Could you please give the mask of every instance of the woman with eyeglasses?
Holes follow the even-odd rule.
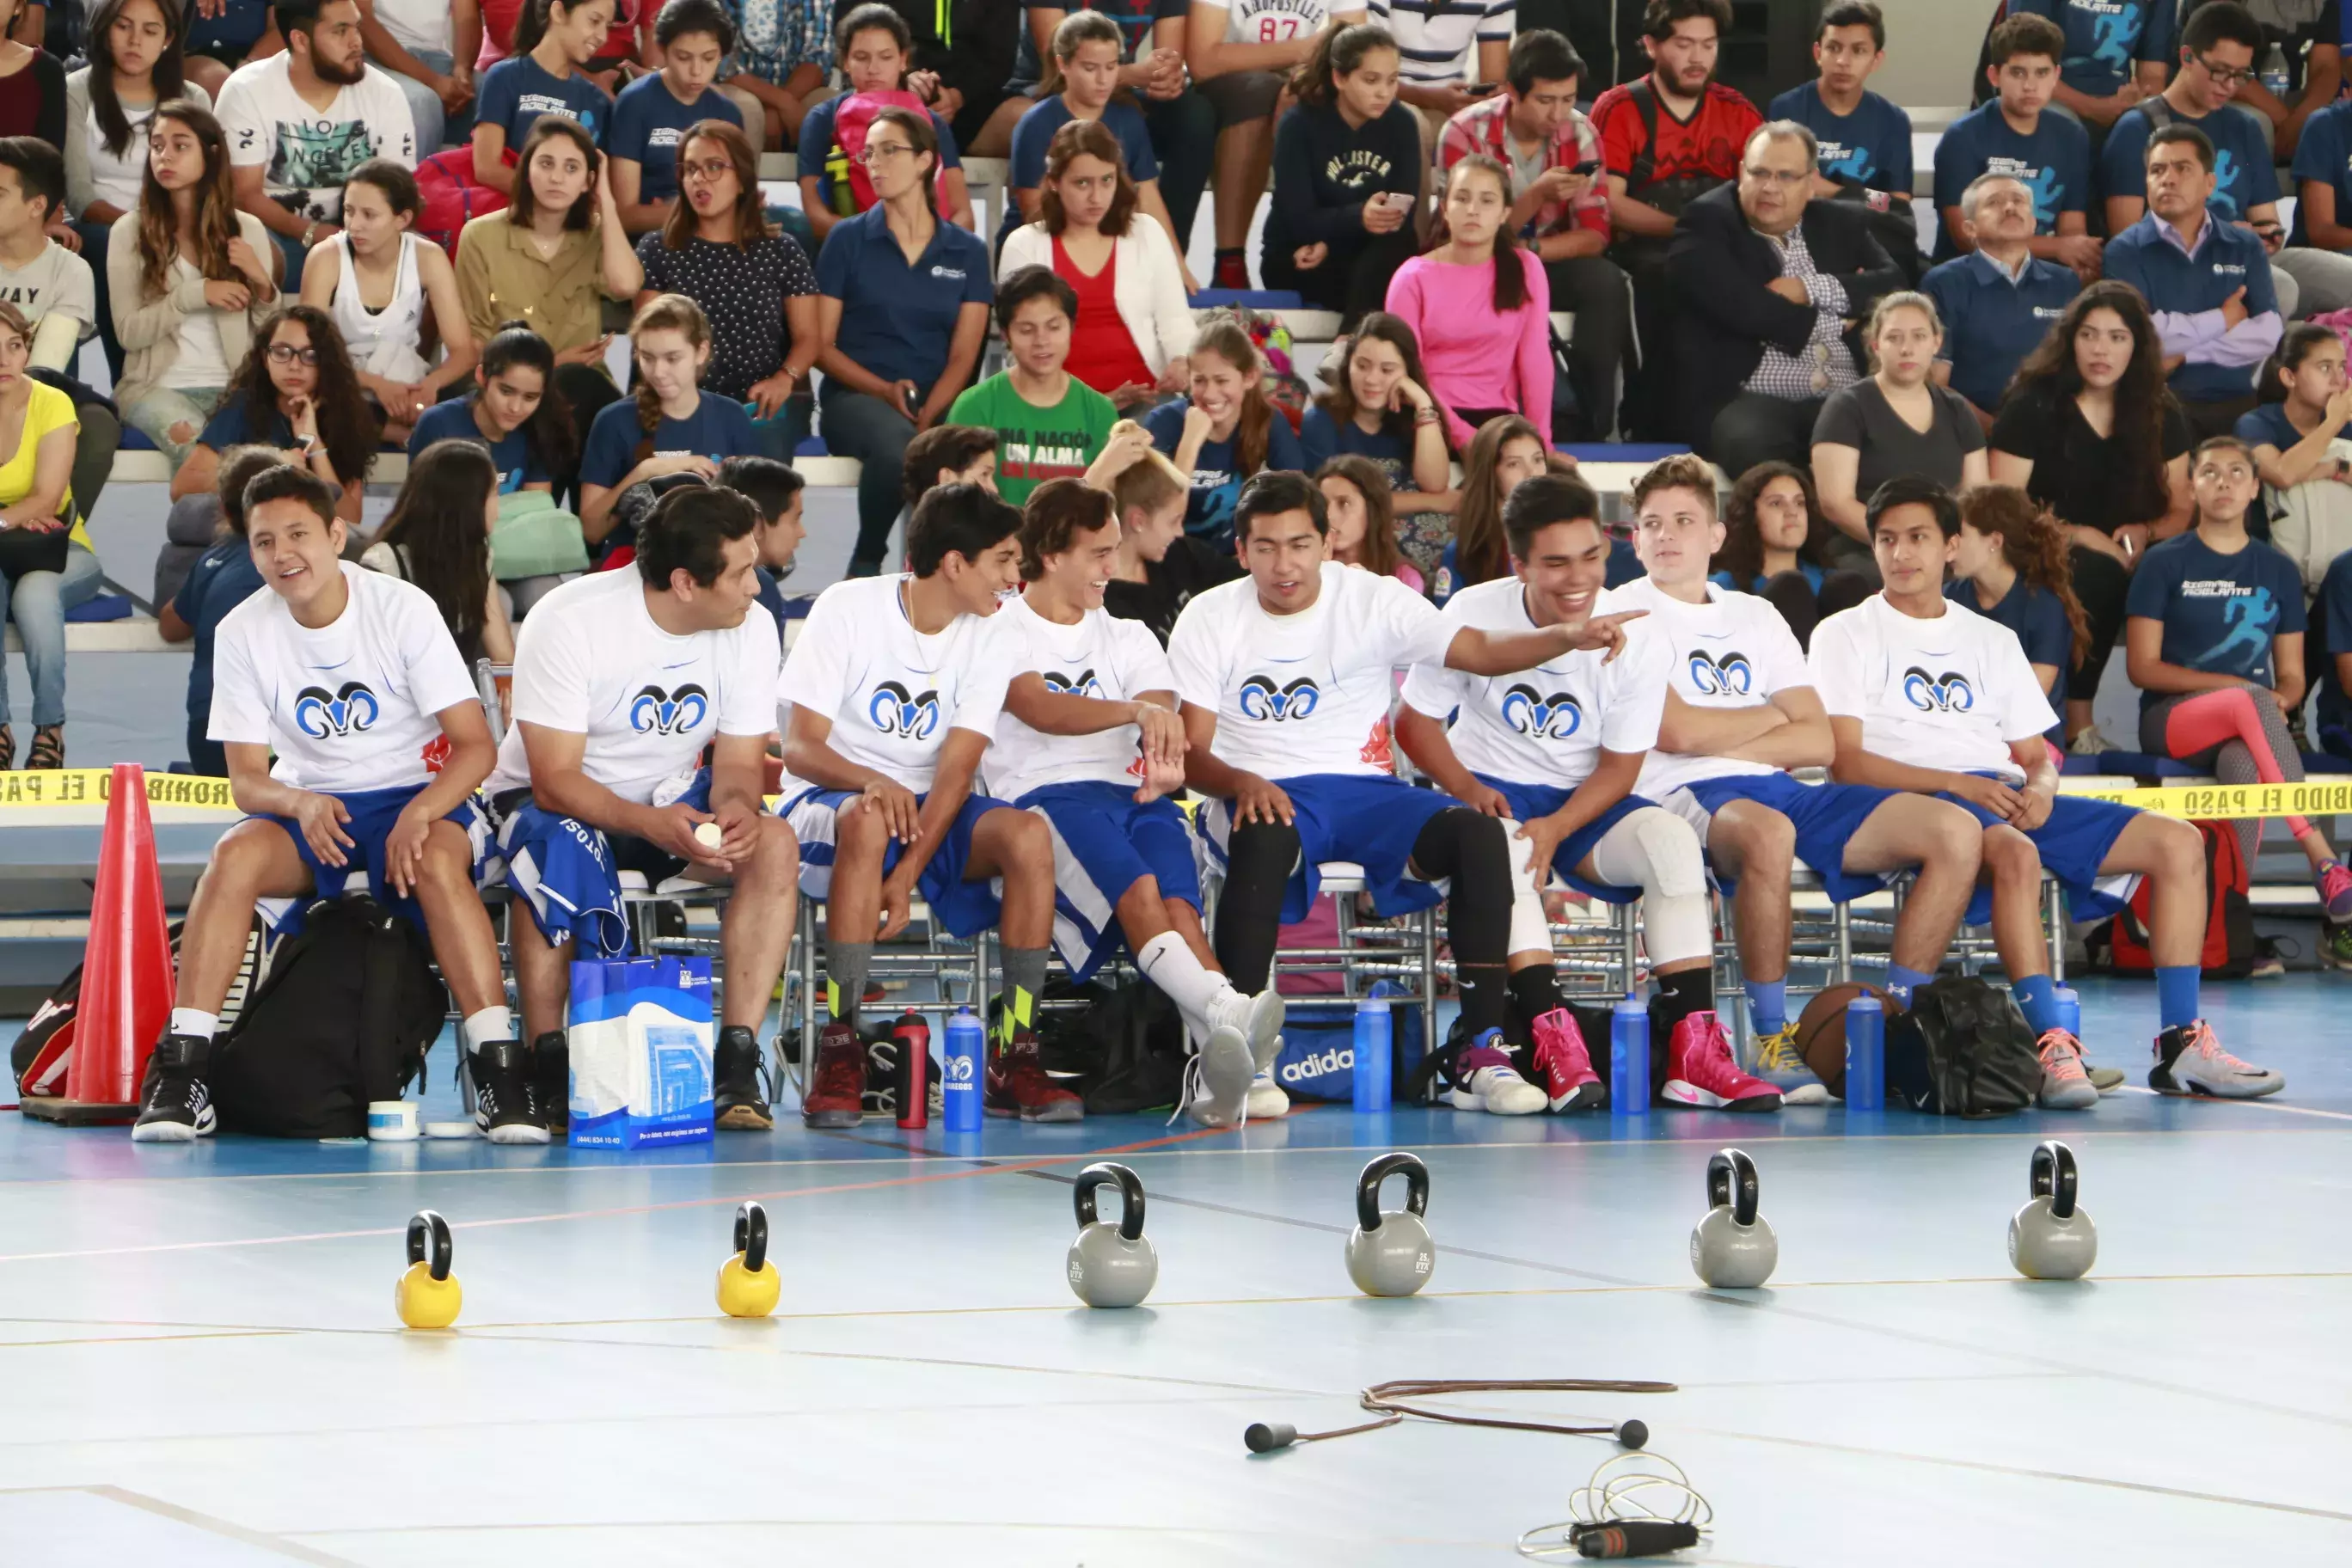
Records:
[[[341,335],[329,315],[313,306],[286,306],[265,321],[211,419],[174,475],[171,492],[176,511],[184,502],[214,514],[216,510],[215,480],[220,453],[236,446],[261,445],[278,449],[285,459],[341,489],[337,511],[351,527],[360,523],[364,479],[381,433]],[[184,537],[183,520],[173,520],[172,536]]]
[[[824,372],[820,427],[830,452],[860,459],[859,532],[848,568],[852,576],[878,574],[898,510],[904,449],[916,434],[938,424],[971,378],[983,344],[992,297],[987,247],[977,236],[935,216],[932,185],[938,164],[938,142],[929,116],[892,106],[875,114],[859,153],[878,199],[872,207],[833,226],[818,265],[818,367]]]

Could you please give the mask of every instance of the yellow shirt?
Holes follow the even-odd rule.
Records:
[[[37,458],[41,442],[58,428],[79,428],[73,403],[68,395],[42,382],[32,379],[21,437],[15,449],[0,466],[0,507],[16,505],[33,491],[37,476]],[[71,541],[89,549],[90,540],[79,518],[70,531]],[[61,512],[71,498],[69,485],[60,506]]]
[[[528,228],[510,223],[511,211],[503,210],[467,221],[461,231],[455,268],[463,308],[476,342],[486,343],[502,321],[524,321],[558,353],[583,346],[603,335],[601,300],[604,296],[599,227],[563,231],[554,256],[542,258]]]

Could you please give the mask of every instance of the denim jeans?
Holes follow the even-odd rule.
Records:
[[[14,580],[0,575],[0,622],[13,615],[23,644],[34,691],[33,721],[37,727],[64,723],[66,717],[65,695],[66,680],[65,611],[96,595],[103,577],[98,557],[84,546],[70,544],[64,572],[32,572]],[[10,714],[5,679],[0,678],[0,723],[9,722]]]
[[[119,382],[122,373],[124,353],[115,331],[106,266],[112,226],[77,220],[72,225],[81,240],[80,257],[90,266],[94,282],[98,334],[112,381]]]
[[[453,115],[448,113],[440,97],[430,85],[378,64],[391,77],[407,100],[415,127],[417,156],[420,160],[441,149],[446,140],[469,140],[474,118],[473,106],[470,102]],[[418,63],[436,74],[446,75],[452,70],[453,58],[449,53],[411,47],[408,52]]]
[[[177,389],[154,386],[131,402],[121,405],[123,423],[146,434],[176,470],[194,447],[203,427],[226,396],[226,388]],[[194,427],[184,441],[173,438],[168,432],[183,420]]]
[[[862,465],[858,491],[859,531],[851,560],[851,576],[877,573],[901,508],[905,448],[916,433],[912,421],[884,399],[856,392],[829,379],[822,387],[820,428],[830,454],[857,458]]]

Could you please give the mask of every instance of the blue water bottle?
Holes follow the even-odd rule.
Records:
[[[948,1021],[945,1035],[945,1053],[942,1091],[944,1129],[950,1133],[977,1133],[982,1128],[983,1116],[982,1081],[984,1047],[982,1025],[969,1005],[963,1005]]]
[[[2082,1037],[2081,1005],[2078,993],[2069,986],[2061,985],[2053,988],[2053,1000],[2061,1026],[2079,1041]]]
[[[1846,1005],[1844,1034],[1847,1054],[1843,1100],[1851,1111],[1878,1111],[1884,1109],[1884,1047],[1885,1008],[1878,999],[1865,992],[1855,994]]]
[[[1631,992],[1613,1007],[1610,1058],[1610,1092],[1612,1115],[1646,1116],[1650,1108],[1651,1037],[1649,1014],[1644,999]]]
[[[1381,1113],[1391,1110],[1392,1089],[1392,1019],[1386,982],[1376,982],[1370,994],[1357,1003],[1354,1018],[1352,1064],[1353,1110],[1359,1113]]]

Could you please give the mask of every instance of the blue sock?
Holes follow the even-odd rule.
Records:
[[[2158,966],[2155,972],[2158,987],[2160,1028],[2167,1030],[2191,1023],[2200,1016],[2200,969],[2193,965]]]
[[[1916,988],[1930,984],[1934,978],[1933,973],[1916,971],[1890,963],[1886,985],[1888,992],[1907,1005]]]
[[[2037,974],[2013,983],[2012,992],[2031,1028],[2037,1037],[2047,1031],[2063,1026],[2054,994],[2054,985],[2049,974]]]
[[[1759,1035],[1777,1033],[1786,1026],[1786,980],[1773,982],[1747,981],[1744,987],[1749,1008],[1751,1027]]]

